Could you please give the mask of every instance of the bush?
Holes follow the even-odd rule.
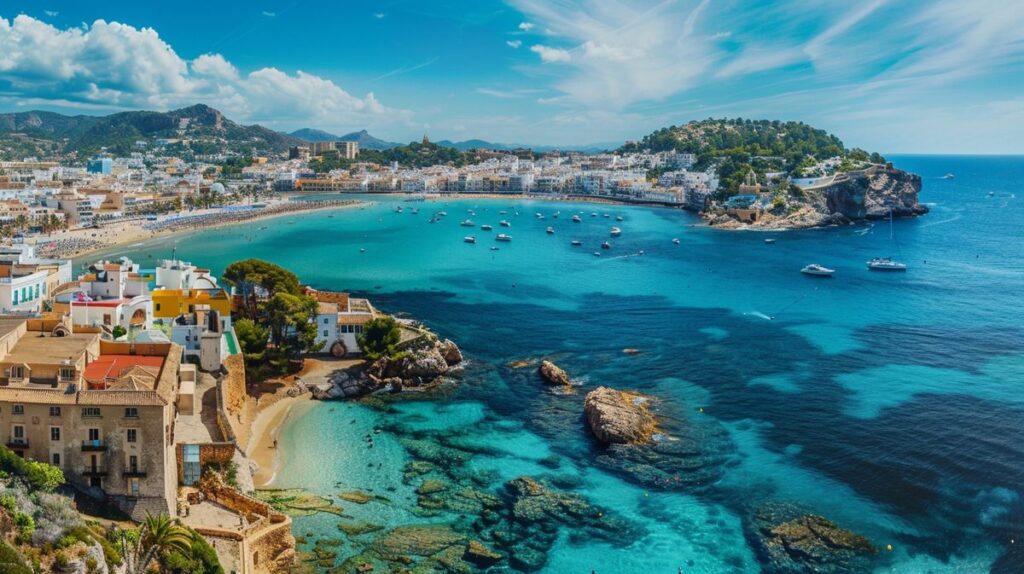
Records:
[[[22,555],[13,547],[4,540],[0,540],[0,574],[32,574],[32,569],[28,567]]]
[[[363,332],[358,338],[359,345],[365,356],[372,361],[385,356],[392,356],[396,351],[395,347],[400,342],[401,332],[396,320],[388,315],[368,321],[363,328]]]
[[[19,456],[8,448],[0,446],[0,468],[23,478],[32,489],[50,492],[66,482],[62,471],[58,467],[42,462],[27,460]]]
[[[220,564],[215,551],[201,535],[193,531],[190,551],[183,552],[175,551],[167,553],[161,561],[162,570],[174,574],[225,574]]]

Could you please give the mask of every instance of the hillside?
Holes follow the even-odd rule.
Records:
[[[353,141],[358,143],[361,150],[383,150],[401,146],[401,144],[387,141],[377,138],[371,135],[365,130],[350,133],[342,136],[338,136],[325,131],[313,128],[303,128],[292,132],[288,135],[309,142],[336,141]]]
[[[394,162],[405,168],[422,168],[437,165],[452,165],[458,167],[468,164],[473,159],[472,155],[452,148],[433,143],[412,142],[408,144],[383,150],[360,149],[358,157],[354,160],[347,160],[343,158],[336,160],[312,160],[309,164],[310,168],[317,172],[321,173],[340,168],[345,169],[355,162],[368,162],[386,166]]]
[[[105,146],[111,153],[126,155],[135,149],[136,142],[145,142],[148,149],[152,149],[158,140],[170,140],[169,147],[178,154],[185,151],[201,154],[235,151],[239,152],[276,153],[285,151],[289,145],[295,145],[299,140],[258,125],[246,126],[233,122],[217,110],[202,104],[165,112],[143,111],[120,112],[107,116],[72,116],[40,111],[0,114],[0,157],[17,158],[26,155],[47,156],[49,151],[64,154],[76,154],[80,157],[92,155]]]
[[[704,169],[713,165],[717,166],[723,193],[733,194],[751,170],[763,181],[765,173],[780,172],[796,177],[827,174],[813,172],[820,169],[819,163],[835,156],[844,160],[835,168],[840,171],[848,171],[863,167],[868,163],[885,163],[885,158],[876,153],[871,154],[859,149],[847,149],[838,137],[801,122],[770,120],[737,119],[709,119],[661,129],[645,136],[640,141],[627,144],[619,150],[624,152],[646,150],[656,152],[673,150],[697,155],[696,169]]]

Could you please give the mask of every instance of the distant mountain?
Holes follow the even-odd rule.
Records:
[[[322,130],[311,128],[304,128],[292,132],[288,135],[309,142],[336,141],[351,141],[358,142],[360,149],[377,150],[384,150],[402,146],[398,143],[386,141],[375,137],[371,135],[365,130],[350,133],[342,136],[338,136]]]
[[[448,140],[442,140],[435,143],[439,145],[464,151],[478,149],[484,149],[504,151],[519,149],[530,149],[536,152],[565,151],[575,151],[587,153],[595,153],[618,148],[622,143],[575,145],[560,146],[544,145],[514,144],[495,143],[479,139],[472,139],[455,142]]]
[[[67,116],[56,113],[40,111],[0,114],[0,154],[25,153],[25,141],[30,141],[40,148],[51,147],[62,153],[76,152],[81,156],[94,154],[102,148],[119,155],[126,155],[134,149],[136,142],[145,142],[150,148],[159,140],[202,154],[228,151],[266,153],[282,152],[300,140],[258,125],[244,126],[227,119],[220,111],[202,104],[165,112],[143,111],[122,112],[106,116]]]

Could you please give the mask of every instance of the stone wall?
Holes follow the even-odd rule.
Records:
[[[210,464],[216,464],[225,466],[232,461],[235,451],[235,444],[228,442],[222,442],[218,443],[205,443],[199,445],[200,468],[205,468]],[[184,478],[183,452],[184,444],[176,444],[175,453],[178,471],[177,476],[178,483],[183,482]]]
[[[227,373],[218,384],[218,423],[224,436],[230,440],[234,440],[239,448],[244,452],[248,448],[249,430],[246,421],[248,417],[248,398],[246,388],[244,358],[240,353],[228,357],[223,363]]]

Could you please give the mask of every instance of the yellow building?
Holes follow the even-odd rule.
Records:
[[[219,312],[223,316],[230,316],[232,303],[230,297],[224,289],[158,289],[152,292],[153,310],[153,316],[157,319],[173,319],[183,314],[193,313],[199,308],[205,308]]]

